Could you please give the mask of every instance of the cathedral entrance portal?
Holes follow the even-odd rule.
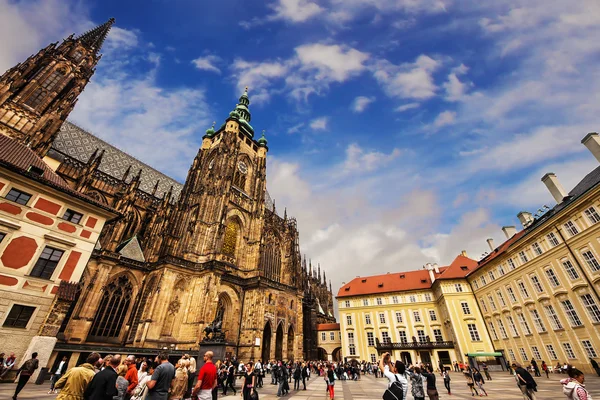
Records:
[[[276,336],[276,341],[275,356],[276,360],[283,360],[283,355],[282,353],[283,349],[283,340],[284,336],[283,329],[283,325],[281,322],[278,326]]]
[[[262,348],[261,355],[263,363],[268,362],[271,358],[271,346],[272,328],[269,320],[266,322],[263,332],[262,341]]]
[[[290,325],[289,330],[288,328],[287,343],[287,360],[289,361],[293,361],[294,359],[294,331],[293,326]]]

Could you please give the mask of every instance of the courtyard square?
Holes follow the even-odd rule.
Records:
[[[375,378],[371,375],[361,376],[360,381],[336,381],[334,399],[381,400],[387,384],[387,378]],[[523,398],[512,376],[505,372],[492,374],[493,380],[486,382],[485,387],[490,399],[515,400]],[[548,380],[544,377],[536,378],[538,385],[537,400],[546,400],[563,399],[562,388],[558,380],[565,378],[565,374],[551,374]],[[326,400],[325,385],[322,377],[313,377],[307,383],[307,390],[292,391],[281,399],[293,400]],[[441,379],[437,379],[438,389],[441,399],[466,399],[473,398],[469,392],[465,381],[460,373],[451,372],[451,382],[452,396],[446,393]],[[56,396],[47,394],[49,383],[42,385],[28,384],[19,396],[19,400],[38,400],[45,399],[54,400]],[[600,378],[596,376],[586,375],[586,387],[593,398],[600,398]],[[263,388],[258,389],[260,399],[265,400],[277,399],[277,386],[269,384],[268,376]],[[0,389],[0,399],[10,399],[15,389],[16,384],[1,384]],[[241,397],[240,387],[242,380],[238,379],[236,383],[237,395],[218,396],[220,400],[235,400]],[[412,400],[409,387],[408,400]],[[293,380],[289,385],[293,389]]]

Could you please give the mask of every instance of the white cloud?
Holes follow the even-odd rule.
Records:
[[[354,100],[352,104],[352,110],[357,113],[362,113],[368,106],[370,104],[375,101],[374,97],[359,96],[354,99]]]
[[[366,151],[361,147],[355,143],[351,143],[346,150],[346,160],[344,161],[342,169],[343,173],[370,172],[374,171],[388,164],[401,155],[401,150],[396,148],[394,149],[388,154],[376,151]]]
[[[304,22],[313,17],[323,12],[325,10],[314,2],[307,0],[278,0],[272,7],[276,13],[268,18],[271,19],[280,19],[295,23]]]
[[[130,49],[138,46],[139,40],[138,36],[139,32],[125,29],[115,25],[113,25],[107,38],[104,46],[104,50],[112,50],[118,48],[122,50],[126,49]]]
[[[467,85],[460,81],[456,73],[450,73],[448,76],[448,80],[443,85],[446,92],[445,98],[449,101],[460,101],[464,97],[467,90]]]
[[[300,46],[295,49],[299,60],[302,65],[302,69],[309,70],[313,69],[316,70],[316,79],[323,79],[333,81],[342,82],[362,72],[365,68],[364,64],[369,58],[369,54],[361,52],[353,48],[337,45],[318,44],[309,44]]]
[[[412,63],[407,63],[397,66],[386,60],[379,61],[372,67],[375,78],[377,79],[385,92],[391,97],[422,100],[433,97],[436,93],[437,87],[434,82],[433,75],[434,71],[440,66],[439,62],[426,55],[421,55]]]
[[[249,87],[252,94],[252,103],[259,103],[268,101],[270,97],[269,88],[270,90],[275,81],[279,80],[286,75],[289,69],[289,65],[284,62],[278,61],[252,62],[240,59],[236,59],[232,65],[232,70],[234,77],[237,81],[237,92],[242,93],[245,87]]]
[[[214,72],[220,74],[221,70],[216,66],[223,61],[219,56],[209,54],[207,55],[198,57],[192,61],[196,68],[202,70]]]
[[[420,104],[418,103],[407,103],[396,108],[395,111],[398,112],[403,112],[408,110],[413,109],[419,108]]]
[[[312,120],[309,124],[310,128],[313,130],[327,130],[329,118],[325,116],[324,117],[320,117]]]
[[[451,125],[455,123],[456,116],[456,112],[446,110],[442,112],[437,116],[433,122],[433,127],[436,128],[440,128],[444,126]]]
[[[299,123],[289,128],[287,132],[288,134],[292,134],[300,132],[301,128],[302,128],[306,125],[303,123]]]

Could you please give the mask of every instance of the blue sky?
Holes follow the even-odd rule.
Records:
[[[534,211],[554,201],[540,180],[544,172],[554,171],[568,190],[598,163],[579,142],[587,132],[597,131],[600,51],[599,2],[591,0],[565,1],[374,0],[160,1],[0,1],[0,35],[5,38],[0,44],[0,70],[5,70],[47,44],[115,17],[117,22],[107,41],[98,70],[70,118],[85,128],[182,182],[203,134],[213,120],[222,123],[246,85],[250,87],[252,123],[256,131],[266,130],[269,143],[268,188],[277,205],[298,218],[302,250],[327,270],[336,287],[355,276],[418,268],[427,262],[449,263],[463,248],[475,259],[487,250],[486,237],[503,242],[502,225],[518,225],[516,214],[522,210]]]

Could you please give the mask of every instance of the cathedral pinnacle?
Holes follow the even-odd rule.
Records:
[[[101,48],[112,26],[115,22],[115,18],[110,18],[108,21],[88,31],[75,39],[79,40],[84,46],[85,46],[92,50],[95,55],[97,55]]]

